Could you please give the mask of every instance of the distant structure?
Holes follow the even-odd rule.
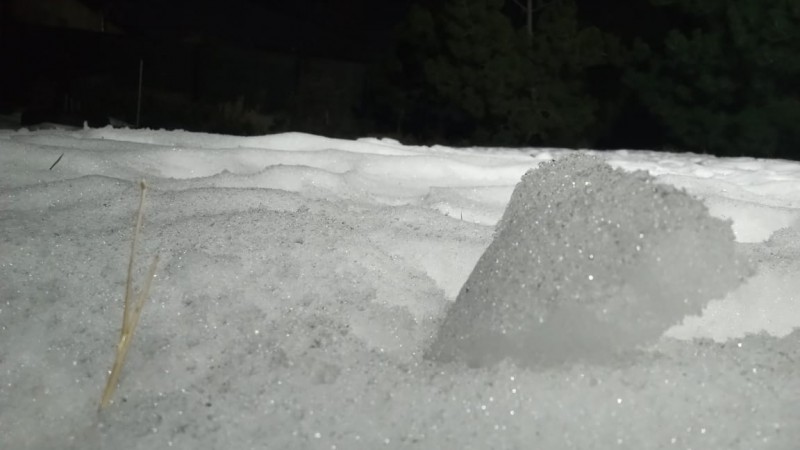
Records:
[[[38,26],[64,28],[94,32],[115,33],[122,33],[122,28],[108,20],[104,11],[95,9],[80,0],[5,0],[8,2],[7,11],[11,19],[19,23]]]
[[[369,59],[375,57],[375,50],[362,41],[304,17],[269,9],[250,1],[232,0],[222,8],[200,1],[190,16],[167,1],[156,15],[135,0],[5,0],[1,3],[0,50],[14,63],[15,71],[0,71],[0,115],[20,115],[20,127],[49,122],[75,126],[100,126],[138,123],[140,66],[142,70],[141,125],[147,127],[251,135],[293,130],[342,137],[359,136],[357,113],[362,103]]]

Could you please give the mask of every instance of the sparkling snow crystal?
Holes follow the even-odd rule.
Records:
[[[687,314],[698,313],[709,300],[723,296],[750,274],[749,265],[736,254],[730,223],[711,217],[703,203],[678,189],[657,183],[645,172],[630,173],[612,168],[597,157],[575,154],[528,171],[516,187],[493,240],[477,264],[445,318],[428,356],[441,361],[461,360],[471,366],[486,366],[507,357],[525,367],[583,360],[594,362],[609,361],[621,352],[652,342]]]

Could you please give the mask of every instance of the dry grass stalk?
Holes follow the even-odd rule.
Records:
[[[135,226],[127,275],[122,326],[117,348],[115,359],[104,390],[99,407],[99,411],[108,406],[115,391],[132,339],[134,331],[138,323],[144,303],[148,295],[154,276],[158,259],[158,254],[154,257],[147,274],[144,284],[138,296],[134,301],[134,291],[132,283],[134,260],[143,217],[143,209],[147,186],[143,179],[140,184],[141,190],[140,202]]]

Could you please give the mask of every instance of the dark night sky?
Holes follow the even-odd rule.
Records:
[[[339,58],[371,59],[391,51],[392,30],[404,18],[412,0],[82,0],[87,5],[107,12],[107,16],[129,33],[174,39],[201,39],[234,45],[295,51]],[[622,37],[641,35],[640,20],[652,10],[644,0],[577,0],[582,15],[591,17],[592,22],[609,28]],[[506,7],[516,13],[518,8],[509,0]],[[438,0],[417,0],[417,3],[430,4]],[[517,20],[524,16],[520,13]]]
[[[299,0],[294,1],[278,0],[83,0],[98,9],[105,9],[109,18],[130,33],[139,33],[156,37],[184,38],[198,38],[236,45],[297,51],[358,59],[369,59],[389,49],[392,28],[403,18],[411,0]]]

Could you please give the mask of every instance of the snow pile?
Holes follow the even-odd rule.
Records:
[[[490,246],[486,249],[449,312],[429,353],[435,360],[463,360],[472,366],[490,365],[507,356],[524,366],[578,360],[605,361],[621,351],[652,343],[685,315],[699,313],[709,300],[721,297],[738,286],[751,270],[744,259],[736,255],[730,223],[710,216],[702,202],[673,187],[654,183],[654,178],[644,172],[627,173],[609,166],[599,157],[574,154],[527,172],[517,186]]]

